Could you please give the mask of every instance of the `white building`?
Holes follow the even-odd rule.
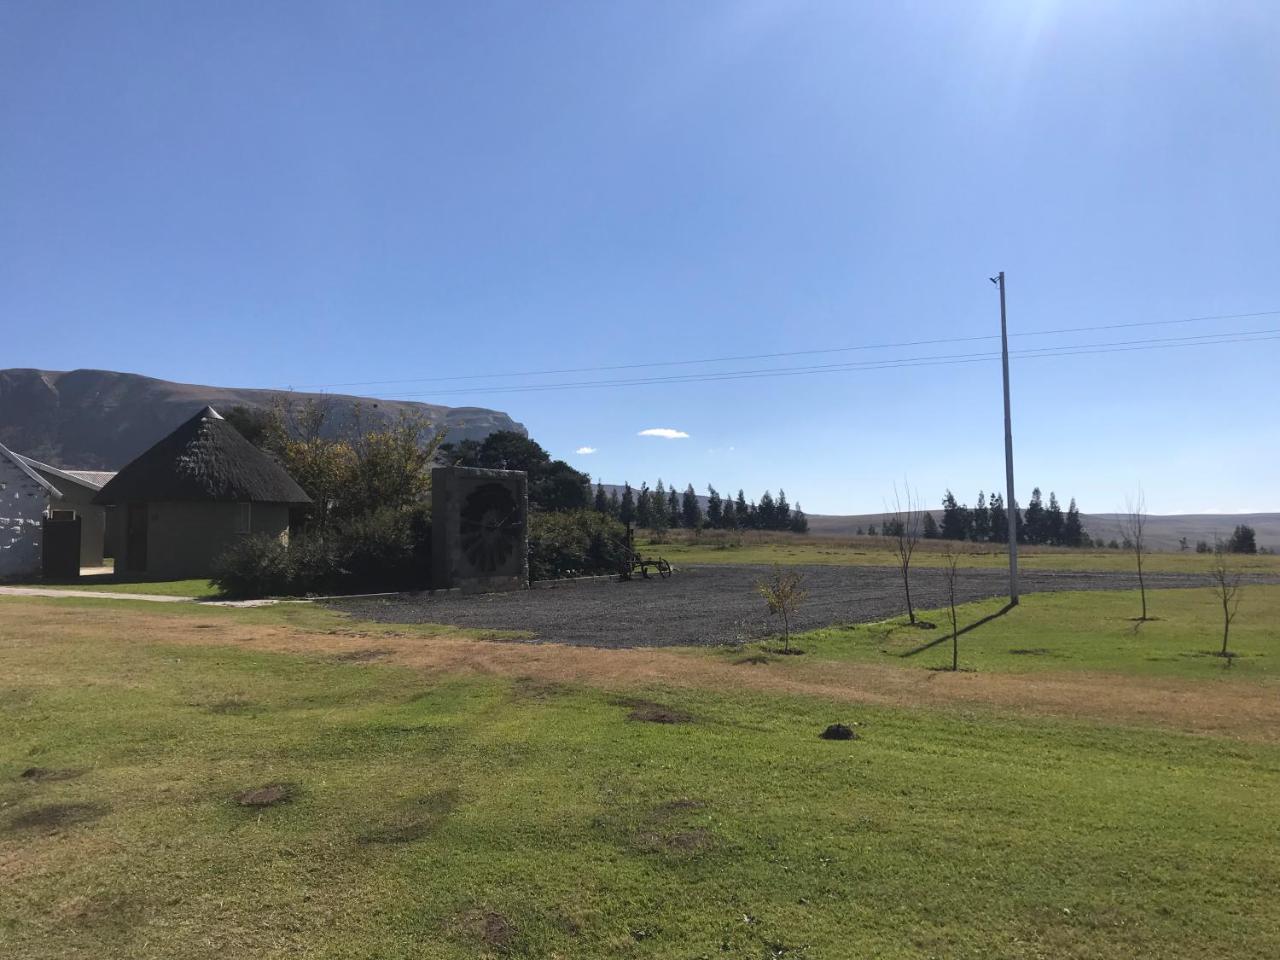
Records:
[[[92,498],[114,474],[103,472],[62,470],[17,454],[0,443],[0,579],[30,578],[40,576],[42,563],[42,524],[46,515],[81,519],[81,566],[94,567],[103,565],[106,518],[104,507],[92,505]]]

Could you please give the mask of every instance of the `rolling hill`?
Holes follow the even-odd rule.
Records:
[[[351,396],[183,384],[127,373],[85,369],[66,372],[25,369],[0,369],[0,443],[22,454],[61,468],[117,470],[204,406],[266,408],[281,396],[293,401],[315,400],[329,407],[331,428],[336,431],[349,424],[358,413],[371,426],[398,418],[404,412],[424,415],[433,425],[447,428],[449,441],[480,440],[497,430],[512,430],[528,435],[524,427],[505,413],[482,408],[445,406],[407,401],[376,400]]]

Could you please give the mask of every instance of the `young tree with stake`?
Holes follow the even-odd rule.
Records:
[[[1223,633],[1222,646],[1219,656],[1225,658],[1230,657],[1228,645],[1230,626],[1236,615],[1240,600],[1241,574],[1234,567],[1229,558],[1228,552],[1220,541],[1215,546],[1213,566],[1211,570],[1212,585],[1215,595],[1222,607],[1223,621]]]
[[[914,625],[917,621],[914,611],[910,588],[910,566],[913,554],[921,536],[922,520],[922,510],[918,494],[904,481],[904,489],[900,492],[895,482],[894,489],[894,503],[890,521],[890,529],[885,532],[892,537],[903,582],[910,624]]]
[[[1146,552],[1145,531],[1147,518],[1144,495],[1140,487],[1136,497],[1127,499],[1125,512],[1122,518],[1122,530],[1126,544],[1134,553],[1141,597],[1141,612],[1140,623],[1149,619],[1145,590],[1144,567],[1144,557]]]
[[[951,668],[953,672],[958,671],[958,625],[956,605],[957,570],[959,557],[949,544],[944,554],[944,563],[943,570],[946,581],[952,630],[952,663]]]
[[[790,653],[789,644],[790,621],[794,616],[800,605],[807,597],[808,591],[803,588],[803,574],[795,570],[787,570],[775,564],[772,574],[768,580],[758,582],[756,587],[757,591],[765,601],[770,614],[781,615],[783,620],[784,640],[784,653]]]

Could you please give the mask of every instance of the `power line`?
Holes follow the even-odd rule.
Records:
[[[826,348],[819,348],[769,353],[717,357],[514,372],[498,372],[432,377],[326,383],[297,385],[289,389],[307,390],[400,384],[441,383],[469,380],[526,377],[686,366],[714,363],[772,359],[862,351],[998,340],[1000,335],[967,336]],[[1073,327],[1010,333],[1010,337],[1033,337],[1215,321],[1250,319],[1280,315],[1280,309],[1261,312]]]
[[[563,390],[728,381],[924,366],[942,366],[993,361],[1000,358],[1000,352],[897,358],[872,361],[854,361],[793,367],[755,369],[620,379],[590,380],[545,384],[526,384],[506,386],[482,386],[397,394],[395,398],[482,393],[517,393],[550,392]],[[1132,351],[1280,340],[1280,328],[1236,333],[1194,335],[1180,338],[1156,338],[1087,344],[1059,345],[1011,352],[1011,356],[1028,359],[1080,355],[1128,352]]]

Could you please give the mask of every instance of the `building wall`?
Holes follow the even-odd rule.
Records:
[[[5,456],[0,456],[0,578],[15,578],[37,576],[41,573],[41,558],[42,520],[48,504],[49,492]]]
[[[243,533],[243,504],[227,502],[157,502],[148,505],[147,530],[147,562],[145,574],[150,577],[180,579],[210,576],[217,558],[230,546],[247,535],[265,535],[288,540],[289,508],[286,504],[249,504],[249,529]],[[127,520],[127,505],[121,504],[115,512],[117,519],[117,572],[134,574],[127,555],[129,539],[122,526]]]
[[[106,530],[106,511],[104,507],[94,505],[92,501],[96,491],[68,481],[53,474],[38,469],[38,472],[62,493],[62,498],[52,505],[55,510],[74,510],[77,516],[81,518],[81,554],[80,563],[82,567],[98,567],[103,565]]]

